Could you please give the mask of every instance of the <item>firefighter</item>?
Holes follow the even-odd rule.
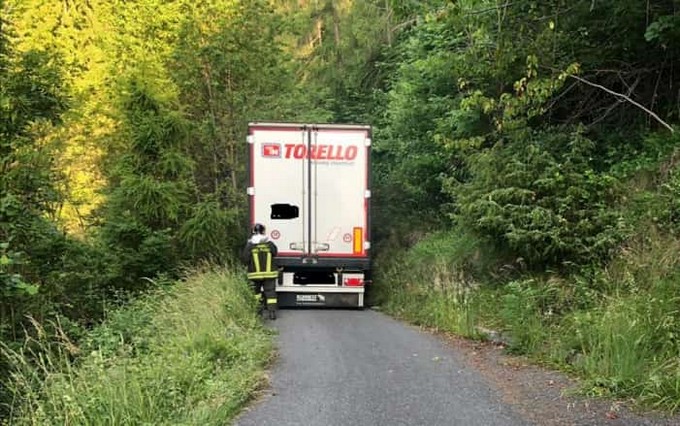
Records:
[[[257,223],[253,228],[251,237],[244,248],[242,254],[242,260],[247,266],[247,276],[259,302],[261,307],[262,293],[264,293],[265,305],[269,319],[276,320],[277,298],[275,288],[278,275],[278,271],[273,258],[277,255],[277,248],[275,244],[269,240],[265,233],[265,229],[264,225]]]

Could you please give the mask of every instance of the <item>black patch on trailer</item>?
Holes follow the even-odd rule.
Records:
[[[305,270],[303,271],[298,271],[294,273],[293,284],[306,285],[337,285],[335,276],[332,271],[322,270]]]
[[[279,292],[277,294],[279,307],[323,307],[346,308],[355,308],[359,307],[359,294],[355,293],[305,293]]]
[[[270,218],[273,219],[287,220],[294,219],[299,217],[299,207],[294,205],[286,204],[271,204],[271,213]]]

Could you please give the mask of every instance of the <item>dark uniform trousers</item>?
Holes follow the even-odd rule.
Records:
[[[265,305],[268,310],[276,310],[277,308],[276,283],[276,279],[262,279],[260,280],[251,280],[250,283],[253,290],[256,295],[260,301],[260,303]],[[261,300],[263,294],[264,296],[264,300]]]
[[[249,267],[247,276],[257,297],[262,298],[262,293],[264,293],[264,300],[260,300],[261,305],[263,301],[270,315],[270,318],[274,319],[277,307],[276,284],[278,273],[273,261],[277,251],[276,246],[270,242],[264,242],[256,244],[247,244],[244,253],[244,260],[248,260]]]

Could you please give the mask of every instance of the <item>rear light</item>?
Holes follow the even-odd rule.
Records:
[[[363,286],[365,281],[361,278],[345,278],[344,281],[344,285],[347,286]]]

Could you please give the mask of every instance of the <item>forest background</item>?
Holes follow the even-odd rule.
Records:
[[[404,319],[477,338],[482,337],[481,327],[498,329],[509,336],[511,350],[582,376],[588,393],[624,397],[675,412],[680,406],[680,171],[677,154],[680,113],[680,6],[674,0],[469,0],[447,1],[345,0],[136,0],[0,0],[0,335],[5,353],[41,358],[31,345],[39,336],[83,346],[106,319],[148,294],[168,288],[198,265],[228,265],[246,235],[245,138],[248,121],[367,123],[374,127],[374,190],[375,302]],[[3,380],[0,414],[8,415],[22,394]],[[0,361],[0,376],[10,377],[17,364],[10,356]],[[118,317],[123,330],[135,319]]]

